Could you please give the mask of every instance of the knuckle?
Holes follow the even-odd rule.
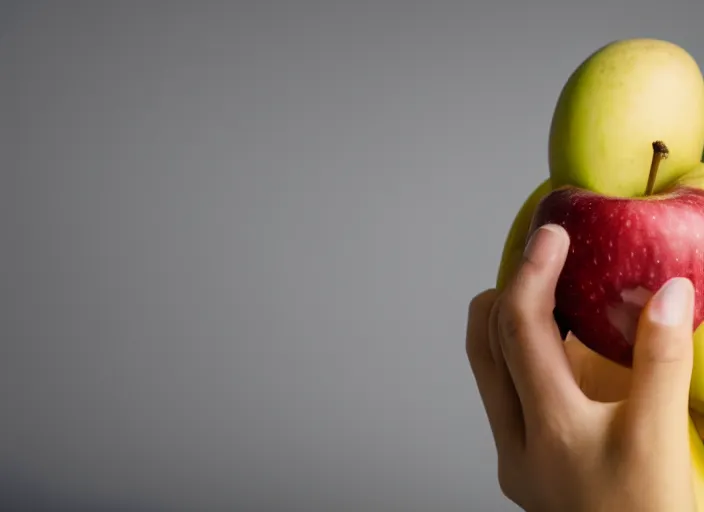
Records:
[[[502,306],[498,312],[498,319],[502,339],[514,339],[519,338],[521,334],[525,329],[527,318],[523,304],[519,302],[513,297],[508,297],[503,301]]]
[[[499,488],[502,494],[513,502],[518,503],[522,503],[521,487],[520,483],[523,479],[521,478],[515,461],[511,460],[508,461],[500,457],[498,461],[497,472],[497,477]]]
[[[522,324],[519,319],[515,316],[511,315],[503,318],[501,324],[501,329],[502,339],[509,339],[514,340],[519,338],[521,333],[523,330]]]
[[[496,290],[490,289],[492,290],[487,290],[473,297],[469,304],[468,313],[468,327],[478,322],[486,322],[490,315],[493,306],[497,299]]]
[[[546,295],[548,274],[546,274],[545,269],[530,260],[524,259],[524,260],[514,279],[508,289],[507,294],[511,302],[525,310],[533,311],[538,310],[546,306],[546,303],[551,302],[552,298]]]
[[[693,356],[693,339],[691,331],[679,329],[651,329],[647,330],[641,329],[637,334],[634,349],[634,357],[638,358],[639,362],[649,364],[658,364],[678,366],[684,363],[688,363]]]
[[[475,370],[479,362],[486,360],[486,356],[485,351],[481,345],[474,340],[470,338],[466,345],[466,351],[468,360],[472,369]]]
[[[511,499],[515,499],[515,481],[513,476],[513,472],[508,464],[500,459],[499,460],[497,471],[498,484],[501,491],[505,496]]]
[[[494,300],[496,295],[496,290],[490,289],[482,292],[471,299],[469,306],[469,317],[471,318],[479,316],[485,316]]]
[[[471,327],[471,323],[478,321],[474,319],[470,321],[470,328],[467,336],[465,345],[466,353],[470,363],[474,363],[477,359],[482,357],[483,347],[482,340],[479,340],[477,336],[473,335]]]
[[[484,336],[477,334],[479,333],[488,334],[489,325],[492,320],[491,312],[492,312],[496,302],[496,297],[495,290],[488,290],[473,298],[470,303],[467,324],[467,334],[465,346],[468,359],[472,365],[480,361],[490,358],[487,341]]]
[[[525,258],[524,257],[519,268],[515,275],[511,288],[515,291],[521,293],[532,288],[537,280],[539,279],[542,274],[542,268],[529,259]]]
[[[535,331],[545,332],[555,324],[552,305],[547,305],[539,295],[512,292],[503,298],[498,320],[502,340],[518,340]]]

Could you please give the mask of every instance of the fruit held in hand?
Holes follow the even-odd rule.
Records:
[[[641,172],[641,194],[637,197],[613,197],[569,185],[554,190],[541,200],[534,215],[531,231],[544,224],[551,223],[562,225],[570,235],[570,250],[556,287],[556,313],[565,328],[570,329],[586,346],[614,361],[630,367],[635,332],[640,311],[652,294],[672,277],[687,277],[693,282],[696,292],[693,331],[704,319],[704,191],[685,179],[664,191],[653,193],[659,166],[670,155],[667,146],[659,141],[652,144],[651,154],[652,164],[646,186],[643,178],[647,173]]]
[[[659,191],[701,161],[704,144],[704,81],[697,63],[684,49],[670,42],[651,39],[631,39],[614,42],[601,48],[584,61],[569,78],[559,97],[551,123],[549,141],[550,176],[554,188],[570,185],[604,195],[631,197],[643,194],[643,174],[651,159],[650,143],[655,140],[665,140],[671,152],[671,157],[661,164],[653,190]]]
[[[690,407],[704,414],[704,267],[704,163],[704,80],[694,59],[676,44],[650,39],[631,39],[607,44],[584,61],[569,78],[558,99],[550,128],[549,147],[550,179],[540,184],[518,212],[505,243],[496,287],[501,289],[514,272],[527,238],[540,224],[553,223],[563,225],[571,236],[570,251],[556,287],[556,316],[563,332],[570,330],[586,345],[609,359],[630,367],[635,330],[643,304],[671,277],[681,276],[690,278],[695,285],[694,365],[690,387]],[[704,444],[691,419],[689,431],[694,486],[699,509],[704,511]],[[650,145],[655,141],[665,141],[667,145]]]

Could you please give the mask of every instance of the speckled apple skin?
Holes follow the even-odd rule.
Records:
[[[605,196],[573,187],[563,187],[553,191],[542,199],[535,212],[529,234],[542,225],[550,223],[562,225],[570,236],[570,249],[556,288],[556,317],[560,319],[562,330],[568,329],[588,347],[607,358],[627,367],[631,367],[635,334],[639,315],[647,300],[671,277],[688,277],[693,283],[696,291],[693,330],[704,320],[704,189],[678,187],[654,196],[639,198],[625,198]]]

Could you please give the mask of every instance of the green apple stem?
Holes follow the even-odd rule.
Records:
[[[644,194],[649,197],[653,192],[659,166],[661,161],[669,156],[669,150],[663,141],[656,141],[652,143],[653,151],[653,155],[650,168],[647,186]]]

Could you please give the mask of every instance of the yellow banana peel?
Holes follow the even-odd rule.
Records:
[[[497,277],[497,287],[500,291],[505,286],[520,263],[525,245],[527,240],[526,239],[535,210],[541,199],[551,191],[552,187],[549,177],[541,183],[530,195],[525,201],[516,216],[510,228],[506,238]]]

